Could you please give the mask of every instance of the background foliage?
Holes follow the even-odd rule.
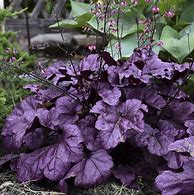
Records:
[[[22,98],[28,94],[26,90],[23,89],[23,86],[25,83],[24,79],[20,78],[19,79],[19,74],[21,74],[21,72],[15,71],[9,68],[8,67],[5,71],[1,63],[0,68],[0,129],[2,128],[3,122],[5,118],[10,112],[13,108]],[[34,56],[30,56],[27,52],[22,51],[18,44],[16,42],[16,33],[14,32],[0,32],[0,59],[8,58],[10,61],[15,59],[23,62],[21,66],[26,68],[24,69],[28,70],[32,70],[33,67],[35,62],[35,58]],[[9,10],[5,9],[1,9],[3,10],[0,10],[0,25],[4,21],[6,17],[12,17],[20,12],[12,14]]]
[[[192,11],[194,6],[194,2],[187,0],[177,0],[155,1],[155,3],[148,3],[143,0],[138,1],[138,5],[133,5],[132,1],[128,0],[128,6],[123,7],[119,4],[123,1],[118,1],[118,3],[110,6],[112,10],[119,10],[120,15],[118,19],[118,13],[110,14],[109,17],[107,12],[106,26],[103,18],[101,21],[97,11],[98,7],[93,4],[89,4],[77,2],[71,0],[71,7],[72,5],[71,13],[72,19],[62,20],[59,24],[57,23],[52,25],[51,28],[74,28],[87,27],[92,30],[88,33],[93,33],[99,36],[100,35],[105,32],[108,36],[108,40],[109,44],[106,46],[106,50],[110,52],[114,58],[120,58],[118,55],[118,50],[114,47],[118,41],[118,38],[121,45],[121,49],[122,57],[129,57],[133,50],[133,49],[138,47],[137,33],[141,33],[145,28],[145,26],[140,24],[137,27],[137,20],[153,17],[152,12],[152,8],[154,4],[158,6],[160,13],[155,15],[156,23],[156,31],[154,34],[154,42],[163,41],[164,45],[160,49],[154,48],[155,52],[162,56],[165,54],[165,58],[170,58],[175,61],[179,63],[183,62],[188,56],[192,54],[193,49],[194,45],[192,35],[193,37],[193,29],[194,15]],[[119,20],[115,22],[119,24],[115,27],[117,31],[111,31],[111,27],[108,23],[115,20]],[[171,17],[166,17],[165,13],[171,11],[175,14]],[[188,37],[189,35],[190,49],[188,49]],[[103,1],[98,1],[102,4],[103,6]],[[122,7],[121,11],[119,7]],[[137,38],[134,40],[135,36]],[[185,43],[182,45],[183,41]]]

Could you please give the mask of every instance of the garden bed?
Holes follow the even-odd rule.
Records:
[[[65,195],[65,193],[63,193],[57,192],[56,186],[51,187],[53,185],[51,185],[47,183],[42,183],[44,184],[38,183],[36,184],[27,182],[22,184],[17,182],[16,176],[13,172],[3,169],[0,173],[0,194],[3,195]],[[111,181],[111,182],[91,188],[88,189],[70,188],[68,195],[154,195],[158,194],[154,192],[150,187],[145,185],[146,184],[142,185],[142,190],[135,190],[127,188],[118,184],[113,181]],[[49,188],[48,190],[48,186],[50,186],[50,190]]]

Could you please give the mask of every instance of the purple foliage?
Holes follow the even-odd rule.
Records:
[[[193,194],[194,190],[194,165],[193,161],[189,161],[185,163],[183,167],[183,171],[179,172],[174,172],[169,170],[163,171],[160,175],[156,177],[156,186],[162,191],[162,195],[174,195],[178,194],[183,195],[189,195]]]
[[[119,104],[116,106],[110,106],[102,102],[103,110],[102,110],[98,107],[98,103],[93,107],[92,111],[95,113],[100,114],[97,119],[95,127],[99,130],[99,136],[103,146],[107,149],[113,148],[117,146],[120,142],[125,142],[129,130],[135,130],[139,132],[143,132],[144,130],[143,110],[147,112],[147,108],[140,100],[134,99],[129,99],[124,102]],[[95,112],[95,110],[97,110],[100,112]]]
[[[152,170],[156,180],[156,187],[165,195],[194,193],[194,157],[194,105],[179,86],[190,67],[188,63],[180,65],[169,62],[164,62],[155,54],[144,49],[134,51],[133,55],[128,60],[116,62],[107,52],[89,55],[79,63],[73,64],[56,63],[45,71],[44,78],[56,86],[52,88],[46,88],[40,85],[28,85],[24,88],[31,90],[35,94],[28,97],[15,107],[13,111],[7,118],[2,131],[3,148],[6,154],[0,161],[0,166],[11,161],[11,168],[17,172],[18,181],[22,182],[47,178],[49,180],[57,182],[60,190],[66,192],[72,180],[76,186],[86,187],[101,183],[113,175],[125,185],[131,187],[138,180],[137,176],[148,177],[146,170]]]
[[[113,166],[113,162],[111,157],[105,150],[101,149],[96,151],[95,151],[90,154],[89,155],[89,156],[85,158],[81,161],[74,165],[70,170],[65,177],[66,179],[71,177],[75,177],[75,185],[78,186],[86,187],[94,185],[94,184],[102,182],[109,177],[111,173],[111,169]]]
[[[136,178],[136,176],[133,170],[132,171],[129,167],[123,166],[119,166],[117,169],[112,171],[114,176],[121,181],[122,184],[128,187],[130,187],[133,181],[134,182]]]

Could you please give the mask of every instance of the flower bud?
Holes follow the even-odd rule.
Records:
[[[152,12],[155,14],[159,13],[160,10],[159,7],[155,6],[152,7]]]
[[[136,6],[138,4],[138,0],[131,0],[132,5]]]
[[[91,51],[96,50],[96,46],[94,45],[88,45],[88,49]]]
[[[169,10],[170,11],[166,11],[164,14],[165,17],[171,18],[175,15],[173,11]]]
[[[11,63],[16,62],[16,58],[15,57],[11,57],[10,59],[9,57],[9,63]]]
[[[127,5],[129,4],[125,1],[122,1],[120,4],[120,6],[125,7],[129,6]]]
[[[161,41],[160,40],[157,44],[157,46],[161,47],[162,46],[165,44]]]

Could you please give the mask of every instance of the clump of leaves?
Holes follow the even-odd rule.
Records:
[[[67,191],[68,185],[71,185],[72,179],[75,186],[84,187],[89,187],[105,181],[112,175],[127,187],[138,188],[138,178],[155,178],[156,186],[164,194],[194,193],[193,166],[193,145],[194,105],[186,94],[181,89],[187,78],[193,71],[193,62],[181,64],[161,61],[156,54],[149,49],[137,49],[127,61],[115,61],[106,51],[99,54],[92,54],[86,57],[80,62],[76,64],[59,62],[54,64],[44,71],[44,77],[51,88],[30,84],[25,87],[35,93],[19,103],[7,118],[2,133],[3,147],[6,154],[1,160],[1,164],[10,161],[12,169],[17,172],[17,177],[20,182],[47,179],[58,183],[61,191]]]

